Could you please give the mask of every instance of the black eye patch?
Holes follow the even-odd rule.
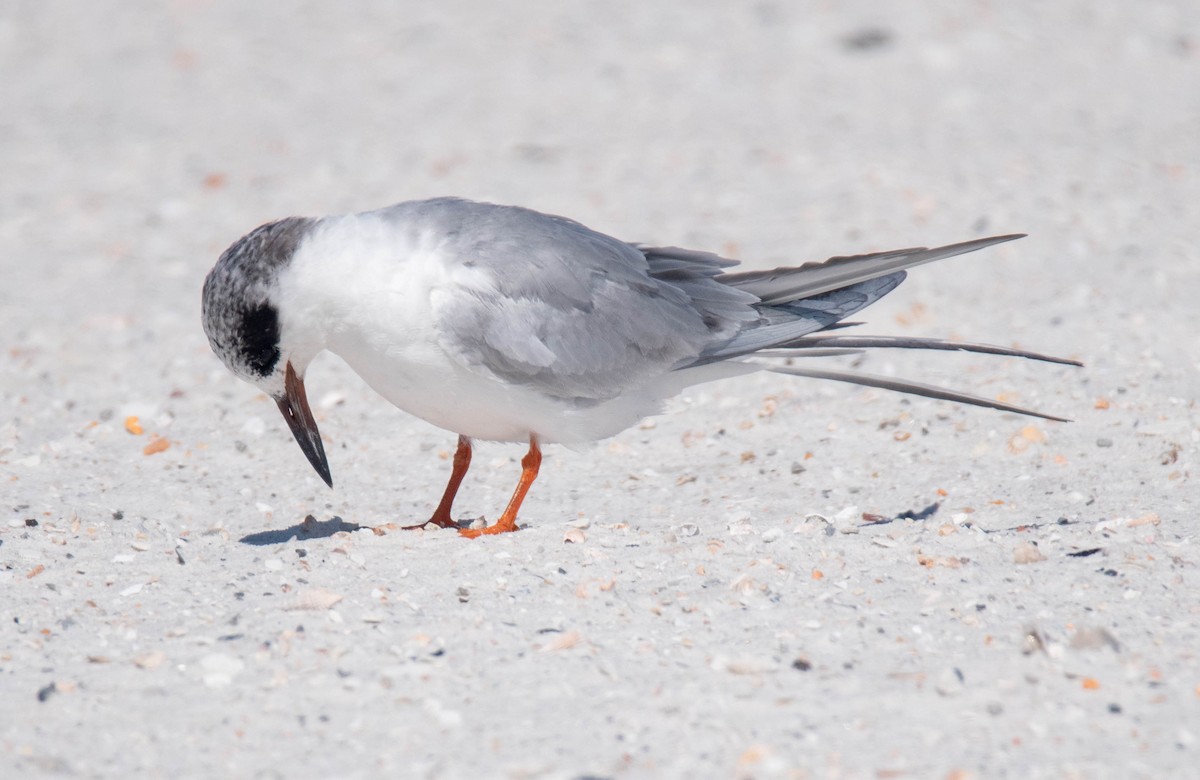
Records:
[[[239,322],[237,343],[241,350],[245,365],[260,376],[265,377],[271,374],[280,357],[278,316],[274,307],[264,303],[245,312]]]

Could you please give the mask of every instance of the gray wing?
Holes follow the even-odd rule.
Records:
[[[808,334],[836,327],[843,319],[865,308],[895,289],[906,277],[905,271],[896,271],[884,276],[861,281],[843,288],[775,305],[758,305],[759,320],[745,328],[728,341],[711,344],[692,364],[699,365],[759,353],[764,350],[776,349],[803,342],[805,347],[816,346],[805,343],[803,337]]]
[[[834,257],[820,263],[809,263],[793,268],[779,268],[768,271],[752,271],[726,274],[721,278],[724,283],[750,292],[758,296],[764,305],[775,305],[839,289],[905,269],[978,250],[990,246],[1024,237],[1025,234],[1013,234],[973,240],[931,249],[922,247],[846,257]]]
[[[764,350],[798,347],[812,348],[814,344],[802,338],[808,334],[832,328],[845,318],[865,308],[889,293],[904,280],[907,268],[962,254],[1021,237],[1015,234],[974,240],[935,248],[915,248],[853,256],[834,257],[823,262],[774,269],[723,274],[717,278],[724,284],[750,293],[759,298],[760,320],[724,343],[712,343],[693,364],[697,365],[758,353]],[[857,348],[861,345],[840,343],[826,346]]]
[[[966,350],[1048,359],[1044,356],[978,345],[870,337],[804,338],[806,334],[838,327],[838,322],[890,292],[904,277],[904,269],[1021,237],[1011,234],[930,249],[920,248],[849,257],[762,272],[724,273],[737,263],[713,254],[680,249],[634,246],[569,220],[524,209],[448,199],[402,204],[386,211],[422,226],[423,235],[439,236],[439,249],[459,266],[478,272],[475,281],[438,290],[434,323],[442,348],[472,370],[536,389],[548,395],[586,404],[611,399],[627,388],[667,372],[774,350],[767,356],[814,356],[882,346]],[[1025,410],[914,383],[865,376],[859,383],[1015,411]],[[782,372],[842,381],[856,381],[845,372],[779,367]]]
[[[443,235],[451,236],[443,248],[459,264],[482,274],[482,283],[452,286],[439,291],[434,322],[442,348],[473,370],[536,389],[551,396],[587,403],[611,399],[631,387],[695,359],[711,342],[731,339],[745,323],[755,321],[757,297],[714,280],[729,263],[702,253],[684,253],[655,259],[632,245],[592,230],[570,220],[523,209],[457,201],[441,201],[436,216]]]

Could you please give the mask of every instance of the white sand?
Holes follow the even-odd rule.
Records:
[[[9,2],[0,7],[0,486],[0,774],[130,777],[1158,777],[1191,773],[1200,759],[1200,580],[1196,542],[1200,297],[1200,6],[1190,2],[1013,4],[767,2],[725,10],[680,3],[371,4],[121,3]],[[470,543],[451,533],[398,533],[394,524],[424,519],[440,494],[454,438],[391,409],[335,359],[321,358],[308,375],[337,486],[329,492],[312,472],[270,402],[228,374],[209,351],[198,321],[200,282],[225,245],[268,218],[369,208],[438,193],[483,198],[563,213],[621,237],[730,252],[758,266],[1020,230],[1031,238],[920,270],[867,316],[874,331],[977,339],[1081,357],[1086,370],[949,354],[877,354],[861,367],[942,383],[1076,418],[1067,425],[769,375],[700,388],[677,411],[580,454],[552,447],[516,534]],[[456,513],[497,516],[516,478],[521,447],[482,445]],[[934,504],[927,519],[867,522]]]

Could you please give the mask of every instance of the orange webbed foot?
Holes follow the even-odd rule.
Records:
[[[495,524],[481,528],[469,528],[459,529],[459,534],[466,538],[477,538],[483,535],[496,535],[504,533],[515,532],[521,529],[514,522],[505,523],[503,519]]]

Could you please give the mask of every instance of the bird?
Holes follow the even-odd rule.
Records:
[[[1024,234],[999,235],[942,246],[844,256],[771,270],[734,270],[739,263],[713,253],[625,242],[569,219],[520,207],[444,197],[401,203],[362,213],[280,219],[253,229],[223,252],[202,285],[202,322],[210,347],[231,372],[274,399],[304,455],[323,481],[332,489],[330,466],[305,392],[305,371],[314,358],[325,349],[338,355],[379,395],[410,414],[459,436],[448,482],[430,520],[407,527],[459,528],[452,516],[453,501],[470,465],[474,439],[527,444],[520,479],[503,513],[491,526],[458,529],[467,538],[516,531],[519,510],[539,472],[544,444],[581,445],[612,436],[663,410],[666,401],[687,387],[765,369],[787,375],[845,382],[1061,421],[1065,418],[923,383],[812,365],[806,359],[890,348],[965,351],[1079,366],[1076,360],[1003,347],[930,338],[854,335],[847,319],[895,289],[912,267],[999,245]]]

